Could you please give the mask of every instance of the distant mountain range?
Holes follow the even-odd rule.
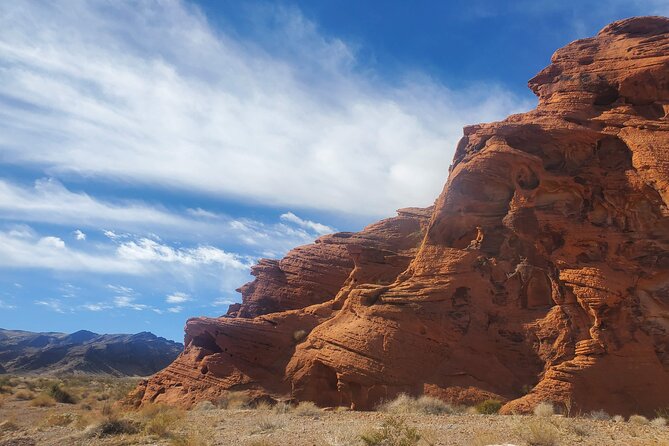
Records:
[[[183,349],[182,344],[159,337],[146,331],[136,334],[99,334],[84,330],[70,334],[49,332],[43,333],[0,329],[0,373],[65,375],[66,374],[95,374],[117,376],[146,376],[151,375],[169,365]]]

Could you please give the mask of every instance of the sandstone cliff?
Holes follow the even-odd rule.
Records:
[[[469,403],[491,396],[506,401],[503,412],[528,411],[539,401],[552,401],[580,412],[602,408],[614,414],[647,413],[669,405],[669,81],[669,18],[649,17],[624,20],[607,26],[595,37],[574,42],[554,54],[551,64],[528,83],[539,98],[537,109],[496,123],[466,127],[446,183],[434,208],[401,210],[398,216],[370,226],[359,233],[326,236],[309,246],[294,249],[282,261],[262,261],[253,271],[257,279],[241,288],[243,303],[223,318],[193,318],[186,323],[186,349],[173,364],[141,385],[135,394],[143,401],[170,401],[187,406],[230,390],[365,409],[400,392],[429,393],[451,401]]]

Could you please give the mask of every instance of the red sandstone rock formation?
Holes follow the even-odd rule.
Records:
[[[513,116],[501,122],[467,127],[457,149],[447,183],[433,210],[405,210],[356,234],[337,234],[320,238],[315,244],[294,249],[281,261],[263,261],[254,269],[255,281],[241,288],[243,303],[221,319],[198,318],[187,321],[185,352],[170,366],[141,385],[136,394],[143,402],[166,401],[187,406],[231,390],[366,409],[401,392],[428,393],[453,401],[470,403],[492,396],[506,401],[503,412],[527,411],[540,401],[551,401],[579,412],[602,408],[614,414],[649,413],[669,405],[669,69],[669,18],[648,17],[625,20],[607,26],[596,37],[577,41],[554,53],[552,64],[528,83],[539,98],[537,110]]]

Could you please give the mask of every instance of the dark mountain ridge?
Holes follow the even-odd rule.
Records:
[[[0,373],[35,374],[95,374],[117,376],[145,376],[150,375],[162,369],[172,362],[183,349],[182,344],[159,337],[149,332],[143,332],[135,334],[98,334],[84,329],[70,334],[50,332],[40,333],[17,330],[0,329]]]

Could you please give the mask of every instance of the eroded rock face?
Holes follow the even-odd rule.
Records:
[[[168,368],[150,379],[136,391],[142,401],[166,401],[189,405],[202,399],[212,399],[228,389],[364,409],[401,392],[432,394],[451,401],[469,403],[492,397],[506,401],[503,412],[530,411],[539,401],[551,401],[579,412],[600,409],[619,414],[648,413],[669,405],[669,125],[669,18],[647,17],[611,23],[595,37],[577,41],[554,53],[552,64],[528,83],[539,97],[538,109],[499,122],[467,127],[457,150],[446,186],[433,209],[401,211],[398,217],[370,226],[360,233],[326,236],[313,245],[294,249],[282,261],[263,261],[254,271],[257,280],[241,288],[243,303],[226,317],[215,319],[198,318],[187,321],[185,352]]]

